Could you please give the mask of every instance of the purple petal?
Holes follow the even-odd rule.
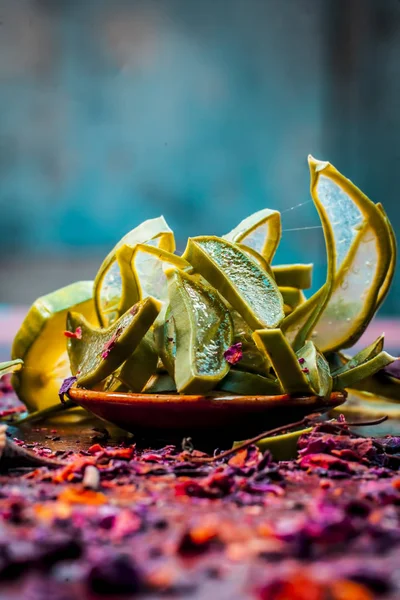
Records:
[[[227,349],[224,353],[224,357],[229,364],[235,364],[241,360],[243,356],[242,349],[242,343],[238,342]]]
[[[58,393],[61,402],[64,402],[64,396],[69,390],[72,386],[77,380],[76,376],[72,376],[65,379],[64,380],[61,385]]]

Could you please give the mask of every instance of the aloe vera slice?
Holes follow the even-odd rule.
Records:
[[[78,281],[37,299],[30,308],[14,339],[11,351],[11,359],[22,359],[25,367],[12,375],[12,384],[21,401],[25,403],[30,411],[36,411],[50,407],[59,401],[58,392],[64,379],[71,375],[64,333],[67,314],[68,310],[75,310],[80,312],[93,323],[97,323],[92,295],[93,281]]]
[[[16,372],[21,370],[24,364],[23,360],[19,359],[14,360],[2,362],[0,364],[0,380],[4,375],[9,374],[16,373]]]
[[[265,377],[261,375],[253,373],[231,369],[224,379],[217,384],[217,389],[233,394],[244,395],[278,395],[282,393],[279,382],[272,378]]]
[[[360,364],[354,366],[342,371],[338,374],[335,374],[333,378],[333,382],[335,389],[343,389],[354,386],[357,383],[374,374],[397,359],[383,351]]]
[[[313,391],[306,376],[299,363],[298,358],[280,329],[262,330],[256,330],[253,334],[253,338],[258,348],[266,354],[274,370],[283,391],[289,394],[301,394],[312,395]]]
[[[98,383],[113,373],[129,356],[139,344],[159,313],[161,306],[154,298],[146,298],[128,311],[109,327],[105,329],[99,329],[92,326],[81,314],[73,312],[68,313],[67,322],[67,329],[75,332],[79,326],[81,330],[80,338],[69,338],[67,346],[72,371],[77,377],[79,385],[87,387]]]
[[[166,374],[155,374],[150,378],[143,391],[150,394],[171,393],[176,393],[176,387],[174,379],[170,375]]]
[[[313,160],[311,166],[315,176],[315,194],[326,210],[334,232],[337,255],[336,261],[337,267],[333,290],[328,302],[321,313],[313,333],[313,339],[322,352],[328,352],[352,346],[362,334],[375,312],[379,292],[387,274],[391,260],[391,247],[390,236],[386,220],[380,209],[370,200],[351,182],[336,170],[331,164]]]
[[[390,246],[391,251],[390,258],[390,262],[385,279],[378,293],[378,297],[377,302],[375,308],[376,312],[382,304],[386,297],[389,291],[394,275],[396,266],[397,256],[397,246],[396,237],[392,226],[381,203],[377,203],[376,205],[383,215],[384,215],[389,234]]]
[[[301,289],[307,289],[311,287],[312,283],[312,278],[313,264],[293,264],[289,265],[278,265],[272,266],[272,273],[279,287],[289,287]]]
[[[214,387],[227,373],[229,369],[229,364],[225,359],[224,354],[233,343],[233,327],[231,318],[227,308],[213,288],[201,284],[194,277],[176,269],[170,269],[166,271],[168,279],[168,287],[171,310],[175,325],[176,339],[176,356],[174,374],[177,389],[179,393],[205,393]]]
[[[257,263],[248,256],[236,245],[215,236],[204,236],[189,239],[183,258],[192,264],[196,271],[202,274],[243,317],[252,329],[269,328],[277,327],[284,317],[282,297],[274,280],[269,274],[261,269]]]
[[[325,284],[305,302],[298,307],[289,315],[284,320],[281,324],[281,328],[285,333],[286,337],[290,340],[294,349],[297,350],[302,347],[312,334],[314,326],[323,312],[329,300],[332,293],[335,279],[337,256],[334,232],[329,218],[326,209],[320,201],[316,191],[319,176],[316,161],[310,156],[309,161],[311,181],[310,185],[311,195],[320,218],[324,233],[327,262],[327,271]]]
[[[279,287],[280,292],[282,296],[284,303],[289,306],[291,310],[293,310],[306,301],[304,294],[301,289],[296,288],[292,287]]]
[[[154,341],[163,365],[171,377],[174,378],[174,369],[176,353],[176,340],[175,323],[170,306],[169,304],[165,311],[165,319],[154,327]]]
[[[234,328],[234,344],[241,343],[242,356],[241,360],[235,364],[235,368],[241,371],[245,371],[262,375],[268,375],[271,366],[265,354],[265,353],[260,352],[252,338],[252,330],[238,312],[233,309],[230,312]]]
[[[181,269],[190,269],[189,263],[177,255],[158,247],[147,244],[136,244],[135,246],[123,245],[116,253],[117,261],[120,269],[121,277],[121,295],[119,307],[119,314],[123,314],[131,306],[140,300],[148,296],[153,297],[160,301],[166,301],[168,297],[167,280],[164,271],[164,265],[175,266]]]
[[[349,370],[359,366],[371,359],[376,357],[380,353],[383,351],[384,339],[384,333],[371,344],[366,348],[362,350],[353,357],[346,359],[345,362],[340,364],[338,368],[331,370],[333,376],[337,376],[348,371]],[[341,358],[345,359],[344,354]]]
[[[237,243],[241,243],[253,249],[258,253],[270,264],[272,260],[280,241],[281,235],[281,223],[280,214],[277,210],[263,209],[249,216],[239,223],[239,225],[223,237],[228,241]]]
[[[303,435],[305,435],[311,432],[313,428],[310,427],[280,435],[268,437],[262,439],[256,443],[257,447],[263,452],[269,450],[276,461],[286,461],[294,459],[297,457],[297,446],[299,438]],[[233,448],[239,445],[243,442],[235,442]]]
[[[322,353],[318,349],[311,341],[307,341],[303,347],[297,352],[298,361],[301,365],[303,369],[314,393],[318,396],[325,398],[330,396],[333,385],[333,381],[330,372],[329,364]]]
[[[175,242],[173,233],[166,222],[163,216],[145,221],[125,235],[110,252],[104,260],[96,276],[94,283],[94,297],[97,315],[100,323],[103,326],[108,325],[119,316],[118,308],[121,297],[121,274],[116,255],[118,249],[125,245],[134,246],[139,243],[146,243],[153,244],[161,248],[170,252],[174,252],[175,248]]]
[[[400,403],[400,380],[385,374],[383,375],[378,372],[351,385],[352,389],[367,393],[372,395],[375,397],[381,397],[391,402]]]
[[[257,251],[252,248],[238,242],[237,247],[241,249],[243,252],[257,263],[263,271],[266,271],[274,280],[274,276],[270,266],[262,256]]]
[[[329,366],[326,360],[312,342],[308,341],[299,352],[295,353],[280,329],[274,330],[260,330],[254,332],[253,337],[258,347],[266,352],[283,390],[289,394],[314,394],[321,397],[328,397],[332,389],[332,379],[330,375]]]
[[[124,363],[118,373],[118,378],[131,392],[141,392],[157,368],[158,356],[153,340],[153,336],[152,332],[148,331],[130,357]]]

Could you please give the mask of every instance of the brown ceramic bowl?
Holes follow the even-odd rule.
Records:
[[[343,393],[334,391],[327,400],[316,396],[304,397],[294,397],[286,395],[268,396],[211,395],[145,394],[94,391],[73,387],[69,391],[70,398],[79,405],[101,418],[142,437],[149,437],[172,441],[191,436],[195,441],[205,438],[211,445],[214,438],[220,445],[222,440],[230,441],[247,438],[263,431],[299,420],[308,414],[316,412],[325,412],[342,404],[347,396]]]

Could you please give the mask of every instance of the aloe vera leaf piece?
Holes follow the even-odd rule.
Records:
[[[22,369],[24,363],[22,359],[17,359],[13,360],[7,361],[0,363],[0,378],[7,374],[11,374],[16,372]]]
[[[273,279],[275,279],[271,266],[267,262],[257,251],[243,244],[239,243],[240,244],[236,244],[238,248],[240,248],[243,252],[257,263],[263,271],[267,272],[271,277]]]
[[[167,272],[169,297],[172,315],[174,317],[176,341],[176,353],[174,377],[178,393],[204,393],[212,389],[227,373],[229,369],[229,364],[223,355],[233,343],[233,327],[229,311],[215,290],[209,286],[202,285],[193,277],[182,271],[170,268]]]
[[[288,287],[302,289],[307,289],[311,287],[312,283],[312,278],[313,264],[290,264],[286,265],[276,265],[272,266],[272,273],[279,287]]]
[[[291,287],[280,286],[279,289],[281,293],[284,303],[289,306],[293,310],[306,301],[304,294],[301,289],[297,288]]]
[[[174,369],[176,354],[176,337],[175,324],[170,305],[166,308],[164,320],[160,323],[157,323],[154,328],[154,338],[155,344],[162,362],[172,379],[174,376]]]
[[[81,314],[73,312],[68,313],[67,320],[67,329],[72,332],[81,327],[81,337],[68,339],[67,347],[72,371],[77,377],[78,385],[87,387],[98,383],[113,373],[129,356],[139,344],[159,313],[161,306],[154,298],[147,298],[134,306],[109,327],[105,329],[99,329],[92,326]]]
[[[311,395],[314,393],[307,378],[300,365],[297,357],[283,333],[280,329],[265,329],[261,330],[256,330],[253,334],[253,338],[258,348],[265,353],[270,361],[281,386],[281,389],[288,394],[302,394]]]
[[[263,452],[269,450],[276,461],[285,461],[295,459],[297,456],[297,444],[300,437],[311,432],[313,428],[310,427],[280,435],[268,437],[264,438],[256,443],[257,447]],[[234,448],[243,442],[235,442],[233,446]]]
[[[382,352],[359,365],[348,369],[333,377],[333,381],[335,389],[343,389],[354,386],[357,383],[374,374],[397,359],[382,350]]]
[[[160,301],[165,301],[168,295],[167,288],[167,282],[163,267],[164,264],[172,265],[182,269],[189,269],[191,265],[179,256],[158,247],[147,244],[138,244],[131,246],[125,244],[116,251],[116,257],[121,276],[121,293],[119,307],[119,314],[123,314],[131,306],[140,300],[148,296],[153,297]]]
[[[150,295],[163,302],[168,301],[168,290],[167,279],[164,270],[172,266],[184,270],[190,269],[191,265],[181,257],[177,255],[157,247],[141,244],[137,244],[134,250],[131,264],[132,272],[137,282],[140,299]]]
[[[167,251],[174,252],[175,248],[175,241],[173,232],[166,222],[163,216],[159,217],[145,221],[122,237],[103,261],[96,276],[94,283],[94,296],[96,311],[100,324],[103,326],[109,325],[118,315],[118,306],[120,302],[121,292],[121,274],[116,258],[116,251],[124,245],[133,246],[138,243],[145,243],[154,244]]]
[[[231,369],[221,382],[219,382],[216,389],[238,395],[278,395],[282,393],[282,391],[278,381],[272,378],[265,377],[261,375],[244,371],[240,371],[235,369]]]
[[[311,181],[310,185],[311,195],[320,218],[323,229],[325,242],[327,262],[327,271],[325,284],[305,302],[294,310],[291,314],[287,316],[281,324],[281,328],[285,333],[286,337],[290,340],[294,349],[299,350],[309,338],[315,325],[326,306],[332,293],[335,279],[337,257],[336,246],[333,229],[329,218],[325,208],[320,201],[316,192],[316,187],[318,183],[319,173],[317,162],[310,156],[309,158],[310,176]]]
[[[122,315],[132,306],[139,302],[141,298],[140,291],[137,279],[132,272],[131,264],[134,255],[135,247],[124,244],[115,252],[116,260],[120,274],[120,285],[121,289],[118,307],[118,315]]]
[[[396,263],[397,259],[397,243],[395,234],[393,228],[389,219],[381,203],[377,203],[376,205],[383,215],[384,215],[388,229],[390,243],[391,253],[390,262],[385,279],[378,293],[378,297],[375,309],[376,312],[382,304],[386,297],[389,291],[395,272]]]
[[[354,390],[367,393],[377,397],[381,397],[393,403],[400,403],[400,380],[388,375],[382,375],[378,372],[355,383],[350,386]]]
[[[219,292],[243,317],[252,329],[271,328],[276,327],[284,317],[282,297],[274,280],[268,273],[262,270],[256,262],[247,255],[236,245],[215,236],[204,236],[189,239],[185,252],[183,257],[191,263],[195,269],[209,281]]]
[[[269,265],[272,260],[280,241],[281,235],[281,223],[280,214],[277,210],[263,209],[249,216],[239,223],[239,225],[223,237],[230,242],[241,243],[253,249],[263,256],[263,257]]]
[[[174,379],[170,375],[166,374],[154,374],[149,380],[144,389],[144,393],[154,394],[165,393],[176,393],[176,387]]]
[[[158,356],[153,340],[153,336],[152,332],[148,331],[130,357],[125,362],[122,366],[118,374],[118,379],[131,391],[136,393],[141,392],[157,368]]]
[[[357,353],[354,357],[346,358],[345,363],[341,363],[339,367],[331,371],[332,376],[338,376],[353,368],[361,365],[367,361],[375,357],[383,351],[384,341],[384,333],[371,344],[366,348]]]
[[[320,315],[313,334],[313,339],[322,352],[328,352],[352,346],[362,334],[375,312],[379,291],[385,279],[391,260],[390,234],[386,220],[380,209],[359,190],[352,182],[347,179],[330,164],[314,160],[313,165],[316,179],[315,194],[327,212],[333,228],[337,253],[337,267],[333,289],[329,301]]]
[[[298,362],[300,363],[314,393],[318,396],[326,398],[330,396],[332,390],[333,382],[330,372],[329,364],[323,355],[311,341],[307,341],[303,347],[297,352]]]
[[[253,340],[252,335],[252,330],[238,312],[231,308],[230,312],[234,329],[234,344],[241,343],[242,357],[240,361],[235,364],[235,368],[241,371],[245,371],[262,375],[267,376],[269,375],[270,363],[265,353],[260,352]]]

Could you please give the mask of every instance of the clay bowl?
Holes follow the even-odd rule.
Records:
[[[286,395],[264,396],[212,395],[143,394],[95,391],[72,387],[69,391],[69,397],[76,403],[97,416],[135,434],[140,438],[172,442],[181,441],[183,437],[190,437],[199,445],[213,446],[214,442],[220,447],[235,440],[245,439],[266,430],[300,420],[308,414],[329,411],[345,402],[346,394],[335,391],[327,400],[316,396],[296,397]]]

